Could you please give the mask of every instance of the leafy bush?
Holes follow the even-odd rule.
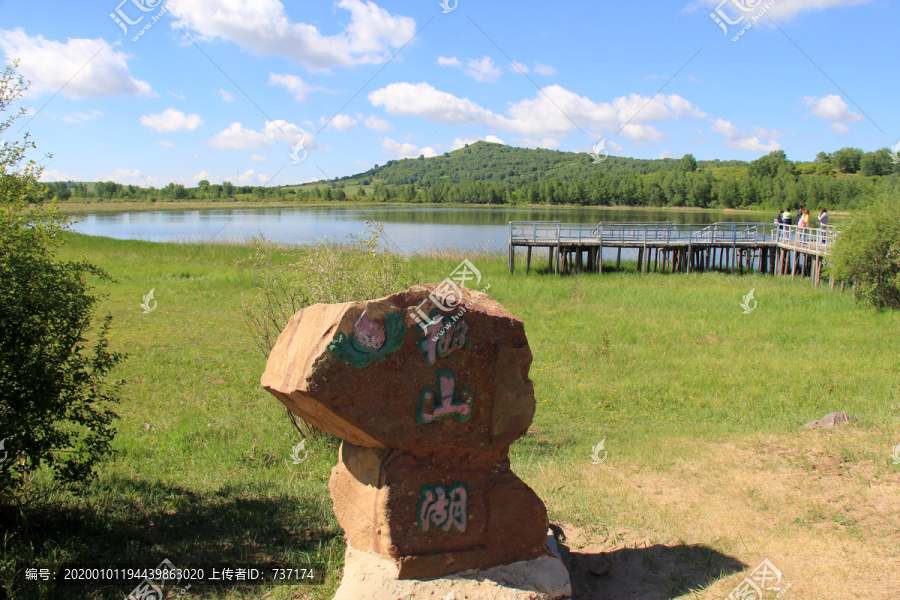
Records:
[[[251,264],[257,271],[257,295],[242,302],[244,317],[254,342],[264,355],[268,356],[278,336],[292,315],[305,307],[318,303],[338,303],[382,297],[407,288],[415,283],[417,278],[405,258],[382,250],[383,228],[380,224],[367,222],[364,233],[349,236],[348,243],[321,242],[309,249],[299,249],[260,238],[254,238]],[[293,413],[287,413],[303,436],[317,436],[319,432],[307,423],[297,421]]]
[[[46,466],[59,483],[81,482],[90,477],[96,464],[111,452],[110,444],[115,432],[112,423],[116,416],[109,406],[117,401],[116,386],[107,386],[106,377],[123,356],[108,350],[109,315],[95,333],[93,343],[88,342],[97,297],[90,294],[90,278],[109,276],[86,261],[68,262],[58,260],[56,255],[70,219],[59,214],[53,205],[31,206],[26,199],[40,197],[40,166],[32,160],[25,161],[25,149],[35,146],[26,138],[21,142],[5,143],[0,156],[0,443],[0,491],[3,499],[15,501],[20,491],[28,492],[28,475]],[[21,95],[27,86],[12,65],[0,75],[0,113]],[[0,136],[8,128],[21,112],[0,122]]]
[[[865,209],[855,213],[841,226],[841,233],[836,245],[833,260],[836,277],[845,281],[857,283],[857,296],[876,306],[895,309],[900,307],[900,191],[882,191],[876,200]]]

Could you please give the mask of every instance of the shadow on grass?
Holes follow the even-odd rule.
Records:
[[[705,588],[719,579],[744,570],[748,566],[737,560],[705,546],[693,545],[678,545],[674,546],[655,545],[645,548],[627,548],[606,552],[572,551],[562,545],[560,551],[564,562],[569,571],[573,590],[572,600],[621,600],[627,598],[638,598],[642,600],[669,600]]]
[[[4,557],[0,562],[0,599],[79,599],[124,598],[135,586],[111,586],[63,587],[40,581],[25,581],[25,569],[31,567],[55,569],[60,563],[84,563],[98,566],[131,563],[154,569],[165,558],[181,569],[208,564],[259,565],[281,563],[285,566],[296,566],[301,563],[341,561],[343,556],[343,536],[331,516],[331,507],[314,495],[275,496],[260,487],[232,486],[204,495],[176,486],[130,479],[117,479],[92,492],[89,500],[68,499],[64,504],[40,506],[18,510],[6,509],[0,514],[0,530],[12,533],[2,540]],[[224,590],[205,587],[191,590],[191,596],[214,598],[224,594]]]

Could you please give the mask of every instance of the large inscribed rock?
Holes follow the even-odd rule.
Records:
[[[522,322],[485,294],[460,287],[451,308],[432,285],[421,285],[383,299],[308,307],[292,317],[271,351],[261,384],[292,411],[314,425],[343,439],[339,463],[333,468],[330,484],[335,513],[353,549],[377,554],[396,563],[400,579],[427,579],[471,569],[484,569],[548,555],[546,536],[548,523],[545,507],[535,493],[509,469],[508,448],[530,425],[536,408],[528,373],[532,358]]]

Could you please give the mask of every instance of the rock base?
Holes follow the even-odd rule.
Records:
[[[571,586],[568,572],[560,559],[554,556],[547,556],[484,570],[469,570],[440,578],[424,581],[420,580],[398,579],[399,571],[395,562],[373,553],[365,552],[348,547],[345,559],[344,577],[333,600],[556,600],[571,596]]]

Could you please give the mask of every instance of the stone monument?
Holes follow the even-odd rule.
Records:
[[[351,570],[351,562],[363,553],[388,563],[398,581],[433,579],[473,569],[480,570],[536,559],[553,560],[547,547],[548,514],[540,498],[510,470],[508,451],[512,442],[526,433],[535,412],[533,387],[528,375],[532,358],[522,322],[487,295],[445,282],[420,286],[378,300],[306,307],[291,318],[272,350],[260,383],[290,410],[317,427],[342,438],[340,457],[329,483],[335,514],[346,535],[348,546],[346,573]]]

